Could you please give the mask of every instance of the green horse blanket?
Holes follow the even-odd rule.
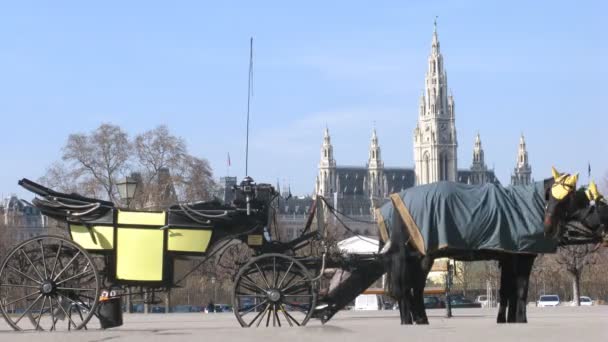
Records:
[[[414,187],[392,195],[391,200],[379,208],[376,213],[382,238],[386,240],[397,224],[408,230],[412,244],[423,254],[443,249],[464,251],[485,250],[495,250],[525,253],[554,253],[558,243],[544,236],[543,216],[545,207],[544,182],[540,181],[526,186],[512,186],[506,187],[496,184],[471,185],[449,182],[441,182]]]

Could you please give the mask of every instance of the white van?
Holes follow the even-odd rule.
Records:
[[[355,303],[354,310],[368,311],[371,310],[380,310],[381,306],[381,302],[379,296],[374,294],[362,294],[355,299]]]

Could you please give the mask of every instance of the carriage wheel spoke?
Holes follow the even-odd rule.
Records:
[[[45,279],[48,279],[48,274],[47,269],[46,262],[42,240],[38,240],[38,243],[39,241],[42,257],[43,267],[44,269]]]
[[[16,284],[0,284],[0,287],[16,287],[33,288],[38,289],[41,287],[32,285]]]
[[[236,295],[238,297],[257,297],[266,298],[266,295],[252,294],[248,294],[240,292],[237,292]]]
[[[7,269],[8,268],[18,273],[24,277],[38,284],[42,284],[42,282],[34,279],[28,275],[13,267],[14,266],[7,265]]]
[[[39,295],[35,300],[34,300],[14,323],[16,326],[18,323],[31,309],[39,300],[44,295],[40,294]]]
[[[280,289],[283,283],[283,282],[289,273],[291,269],[295,262],[291,261],[290,265],[284,275],[280,282],[278,283],[277,287]]]
[[[52,301],[52,297],[49,297],[49,303],[51,316],[52,324],[51,329],[50,327],[49,331],[53,331],[55,329],[55,325],[57,321],[55,318],[53,305]]]
[[[288,316],[286,314],[286,310],[285,306],[281,303],[280,305],[281,309],[281,311],[285,317],[285,318],[288,323],[290,327],[293,327],[293,325],[290,320]],[[297,325],[297,322],[296,323]]]
[[[254,306],[250,308],[241,315],[241,317],[246,315],[248,313],[253,311],[262,305],[269,303],[265,300],[259,304]],[[237,307],[238,312],[242,312],[241,311],[240,309],[239,311]]]
[[[285,288],[289,288],[289,286],[294,280],[295,279],[299,276],[296,272],[292,273],[290,278],[283,286],[283,291]]]
[[[259,289],[251,286],[251,285],[244,282],[240,284],[240,287],[245,288],[243,289],[248,290],[254,293],[261,291],[266,292],[262,290],[257,290]]]
[[[19,249],[19,250],[29,263],[34,270],[35,272],[38,276],[41,281],[43,281],[44,278],[42,276],[39,272],[37,268],[34,265],[31,260],[23,250],[24,249]]]
[[[267,317],[266,322],[266,327],[269,327],[270,318],[272,314],[272,306],[273,305],[269,304]]]
[[[262,292],[265,293],[266,293],[266,290],[262,288],[250,278],[248,277],[250,276],[243,276],[243,280],[244,279],[250,282],[251,284],[252,285]]]
[[[8,306],[33,296],[38,294],[41,292],[36,292],[29,294],[11,302],[4,304],[4,307],[8,307]]]
[[[275,316],[278,326],[281,327],[281,324],[280,319],[278,314],[277,305],[276,303],[275,305],[274,316]]]
[[[287,317],[288,317],[298,326],[300,326],[300,322],[299,324],[298,322],[294,317],[289,314],[285,308],[284,314],[285,313]]]
[[[44,309],[46,302],[47,297],[44,297],[40,311],[36,324],[35,330],[39,330],[40,328],[40,321],[42,317]]]
[[[96,289],[94,288],[79,288],[61,287],[57,287],[58,290],[71,291],[96,291]]]
[[[93,271],[92,269],[88,269],[88,270],[82,272],[78,274],[68,278],[62,280],[56,283],[56,285],[59,285],[63,283],[80,277],[88,273],[94,272]],[[85,268],[88,268],[89,265],[88,262]]]
[[[301,279],[287,287],[281,290],[282,292],[286,292],[290,289],[294,287],[296,285],[307,281],[307,279],[303,278]]]
[[[56,255],[54,261],[50,276],[50,278],[52,278],[54,277],[54,273],[56,268],[60,253],[63,246],[63,241],[60,241],[59,247],[58,247]]]
[[[260,323],[263,319],[263,317],[270,304],[267,304],[265,308],[261,312],[257,314],[254,318],[249,324],[248,326],[254,325],[252,324],[261,317],[261,318],[258,322],[257,326],[259,326]]]
[[[267,279],[265,274],[261,268],[259,267],[257,263],[254,263],[255,266],[260,273],[265,283],[268,288],[272,288],[271,287]]]
[[[72,258],[68,263],[53,279],[53,281],[57,281],[59,278],[63,273],[74,261],[81,253],[81,251],[78,251]]]
[[[72,323],[75,329],[78,330],[78,327],[73,320],[72,321],[71,315],[68,314],[65,310],[61,304],[58,299],[56,299],[57,303],[57,304],[61,310],[69,320],[70,323]],[[61,297],[68,298],[64,296],[63,296]],[[68,323],[68,327],[69,329],[69,325]]]

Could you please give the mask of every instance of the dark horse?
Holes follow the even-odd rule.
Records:
[[[438,203],[436,194],[428,195],[421,186],[415,196],[427,198],[419,207],[435,216],[431,219],[418,215],[421,210],[409,212],[401,198],[408,198],[404,192],[391,196],[392,201],[381,208],[381,212],[391,213],[389,220],[381,219],[380,230],[385,229],[384,235],[391,235],[381,253],[384,257],[386,269],[389,277],[389,294],[398,301],[402,324],[428,324],[423,298],[426,279],[435,259],[445,257],[466,261],[477,260],[498,260],[501,269],[500,304],[497,323],[527,322],[526,308],[529,277],[537,253],[553,253],[558,245],[599,242],[605,239],[608,222],[608,205],[599,200],[599,195],[595,189],[595,195],[575,190],[577,177],[566,174],[560,175],[554,169],[554,177],[537,184],[538,190],[535,196],[523,198],[516,188],[504,203],[484,193],[490,200],[473,202],[479,207],[472,208],[458,195],[449,194],[443,197],[456,197],[457,205]],[[479,214],[483,209],[479,203],[497,208],[497,214]],[[571,232],[568,227],[578,227],[577,232],[588,232],[586,236]],[[421,234],[417,221],[419,225],[426,225],[427,236]],[[455,212],[455,208],[467,210],[468,216]],[[445,232],[433,225],[445,225]],[[511,227],[519,222],[527,227]],[[463,221],[465,226],[471,222],[471,226],[461,229]],[[451,189],[447,183],[442,189]]]

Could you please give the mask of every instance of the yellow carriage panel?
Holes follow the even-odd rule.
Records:
[[[165,221],[166,213],[164,212],[123,211],[119,210],[117,222],[119,226],[122,225],[152,226],[158,226],[160,227],[165,225]]]
[[[203,253],[207,250],[212,234],[212,230],[190,229],[182,229],[172,228],[168,230],[168,251],[177,252],[188,252]]]
[[[119,211],[117,223],[116,272],[116,278],[119,280],[136,281],[163,281],[164,251],[165,246],[164,237],[165,232],[159,228],[165,225],[165,218],[166,216],[164,212],[139,212]]]
[[[116,268],[116,278],[120,280],[143,281],[163,281],[164,247],[164,231],[156,229],[134,228],[123,228],[119,227],[117,233]]]
[[[110,226],[93,226],[89,228],[83,225],[70,224],[70,233],[73,241],[80,245],[82,247],[87,250],[93,251],[112,250],[114,247],[114,227]],[[93,240],[92,234],[94,236]]]

